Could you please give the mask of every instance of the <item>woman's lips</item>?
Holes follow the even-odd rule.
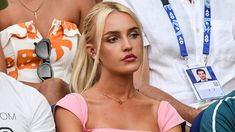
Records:
[[[129,54],[125,56],[121,61],[130,62],[135,61],[137,57],[133,54]]]

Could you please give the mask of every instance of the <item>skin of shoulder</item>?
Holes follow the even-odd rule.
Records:
[[[161,101],[157,100],[156,100],[145,95],[140,92],[138,92],[139,95],[141,100],[142,100],[147,103],[152,104],[156,109],[156,111],[159,107]]]

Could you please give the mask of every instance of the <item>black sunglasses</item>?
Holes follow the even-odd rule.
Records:
[[[52,78],[53,76],[53,70],[51,65],[50,62],[51,49],[50,40],[48,39],[43,39],[37,43],[36,42],[34,43],[35,47],[35,52],[38,57],[43,60],[43,63],[40,64],[37,70],[37,73],[39,77],[42,81],[48,79]]]

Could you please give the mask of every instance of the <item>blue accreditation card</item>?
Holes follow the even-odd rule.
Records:
[[[216,77],[216,76],[211,67],[212,66],[200,66],[202,67],[197,67],[189,68],[185,69],[186,74],[196,96],[198,100],[203,101],[211,100],[221,98],[224,96],[224,92],[219,82]]]

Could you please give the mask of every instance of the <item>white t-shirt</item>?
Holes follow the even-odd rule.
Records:
[[[0,72],[0,132],[55,132],[55,126],[53,117],[50,106],[49,105],[44,96],[42,95],[35,89],[23,84],[16,80]]]
[[[104,0],[107,1],[115,1],[123,4],[133,9],[142,24],[144,33],[148,41],[145,45],[148,49],[148,53],[150,72],[150,84],[161,89],[166,92],[167,92],[179,100],[187,104],[191,104],[197,102],[196,98],[188,81],[183,69],[186,67],[186,63],[181,57],[177,39],[173,28],[169,18],[160,0]],[[207,65],[213,66],[212,67],[225,92],[228,93],[235,89],[235,11],[235,0],[211,0],[211,35],[210,52]],[[188,53],[189,63],[190,66],[203,65],[204,57],[202,53],[203,45],[203,36],[204,28],[203,30],[204,18],[204,0],[195,0],[192,5],[188,0],[169,0],[178,21],[184,37]]]

